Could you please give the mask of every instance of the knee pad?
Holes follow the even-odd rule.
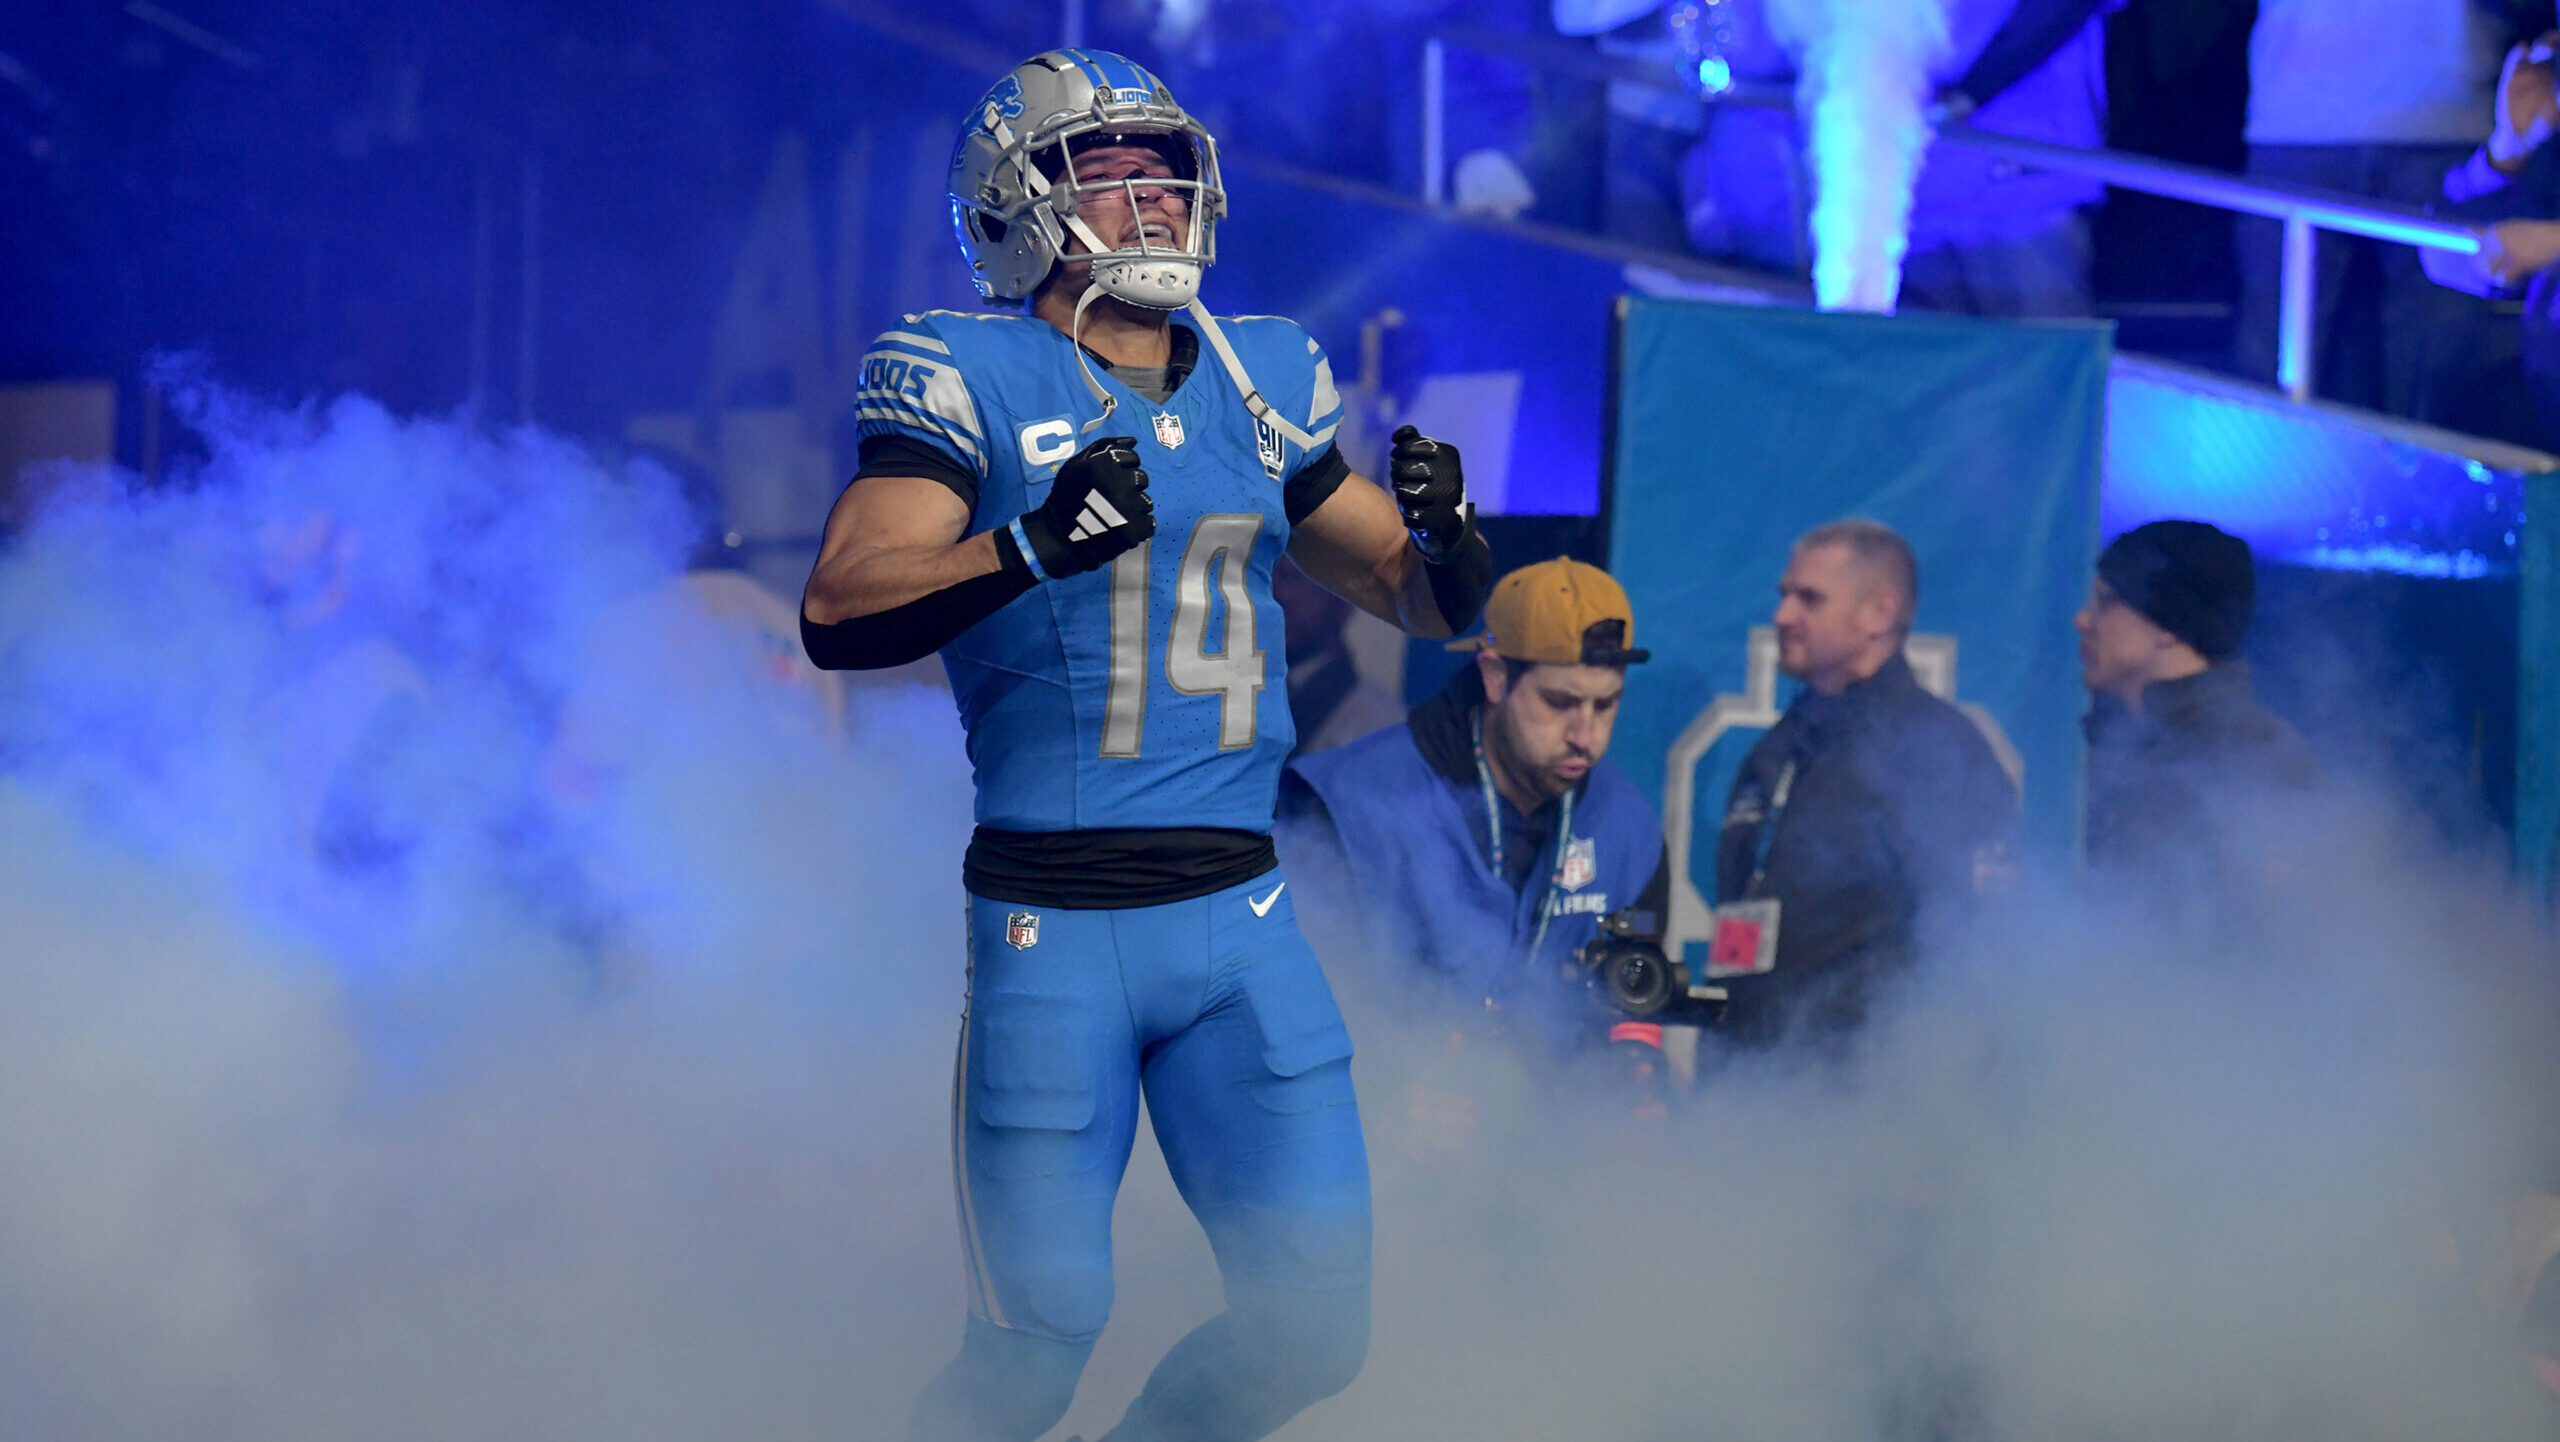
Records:
[[[1011,1285],[997,1288],[1006,1326],[994,1330],[1027,1334],[1045,1338],[1081,1338],[1088,1347],[1098,1337],[1108,1319],[1114,1300],[1114,1280],[1107,1257],[1019,1268]]]
[[[938,1375],[918,1401],[908,1429],[909,1442],[1030,1442],[1050,1430],[1066,1414],[1093,1342],[1071,1343],[1002,1328],[974,1317],[968,1322],[959,1356]]]

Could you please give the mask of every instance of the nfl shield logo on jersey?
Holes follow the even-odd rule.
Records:
[[[1560,885],[1569,890],[1579,890],[1596,878],[1596,840],[1588,838],[1576,838],[1567,843],[1558,878]]]
[[[1179,448],[1186,441],[1183,423],[1179,416],[1161,412],[1154,417],[1154,432],[1158,443],[1167,449]]]
[[[1035,913],[1008,914],[1005,940],[1016,949],[1028,949],[1038,942],[1040,917]]]

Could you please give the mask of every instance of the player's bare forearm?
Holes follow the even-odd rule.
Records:
[[[1406,531],[1394,503],[1376,483],[1354,472],[1310,515],[1292,531],[1289,554],[1313,579],[1354,605],[1412,635],[1429,638],[1446,637],[1453,632],[1436,605],[1421,557]]]
[[[1045,580],[1081,575],[1108,563],[1154,535],[1155,518],[1133,437],[1111,436],[1095,441],[1060,466],[1046,500],[998,529],[961,541],[971,514],[957,493],[932,480],[897,476],[857,478],[830,516],[819,562],[804,593],[800,638],[810,661],[825,669],[872,670],[908,664],[946,646]]]
[[[887,611],[968,580],[1000,571],[1002,563],[989,533],[960,540],[969,518],[958,497],[937,482],[919,478],[874,476],[850,485],[829,516],[821,551],[804,593],[803,610],[806,620],[825,625]]]
[[[803,612],[810,621],[827,624],[885,612],[973,578],[997,572],[1002,567],[990,534],[981,534],[958,543],[850,549],[832,556],[822,554],[804,595]]]

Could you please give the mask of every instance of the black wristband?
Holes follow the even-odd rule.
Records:
[[[1489,545],[1469,518],[1465,534],[1445,558],[1436,562],[1425,559],[1424,569],[1435,605],[1452,635],[1463,633],[1475,625],[1495,581]]]
[[[903,665],[932,654],[975,624],[1031,589],[1035,579],[1016,556],[999,572],[973,577],[885,611],[828,624],[812,622],[803,611],[799,623],[804,650],[815,665],[827,670],[871,670]],[[995,546],[1001,558],[1011,554],[1007,540],[1000,535]]]

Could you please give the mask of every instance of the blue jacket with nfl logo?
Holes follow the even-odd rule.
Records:
[[[1484,700],[1472,663],[1401,725],[1293,762],[1283,775],[1278,839],[1285,873],[1299,889],[1299,922],[1330,963],[1349,950],[1361,965],[1399,970],[1409,966],[1471,1008],[1489,1002],[1521,1030],[1559,1044],[1571,1042],[1597,1014],[1571,964],[1605,914],[1641,903],[1659,908],[1663,848],[1660,816],[1633,783],[1604,760],[1596,763],[1574,795],[1566,828],[1552,828],[1517,887],[1494,868],[1485,792],[1475,766],[1471,722]]]

